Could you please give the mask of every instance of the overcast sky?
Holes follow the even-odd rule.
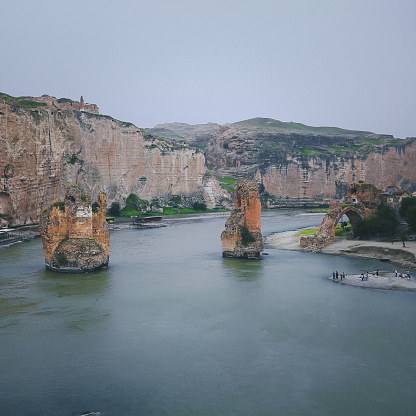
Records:
[[[266,117],[318,126],[333,126],[391,134],[398,137],[416,136],[416,0],[113,0],[12,0],[1,4],[0,90],[13,96],[46,94],[78,100],[82,94],[86,102],[95,103],[100,107],[100,112],[142,127],[151,127],[159,123],[178,121],[192,124],[209,122],[228,123],[255,117]]]

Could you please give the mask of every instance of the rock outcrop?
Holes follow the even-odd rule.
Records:
[[[69,185],[66,189],[64,201],[54,203],[41,213],[39,229],[41,234],[46,268],[50,270],[61,272],[88,272],[108,266],[110,247],[110,240],[106,217],[106,197],[104,193],[100,193],[98,211],[93,213],[90,195],[77,185]]]
[[[347,193],[348,203],[344,204],[335,202],[331,202],[329,206],[329,210],[315,234],[307,236],[301,236],[300,240],[300,244],[302,248],[312,251],[316,251],[325,247],[333,243],[335,239],[336,226],[343,215],[347,216],[354,231],[356,227],[356,222],[358,218],[368,218],[374,214],[381,201],[382,191],[372,184],[355,183],[348,185]]]
[[[260,259],[263,246],[263,241],[261,231],[261,222],[260,218],[261,212],[261,204],[257,185],[254,181],[242,180],[236,183],[234,191],[235,195],[234,204],[234,208],[226,222],[225,227],[226,229],[222,232],[221,237],[223,256],[228,257],[255,259]]]
[[[275,120],[258,118],[219,127],[216,137],[211,139],[205,151],[206,163],[216,173],[217,177],[226,176],[238,179],[243,177],[254,179],[261,187],[261,195],[265,205],[269,207],[328,204],[332,199],[346,200],[347,184],[354,182],[372,183],[380,189],[387,190],[400,189],[408,193],[416,192],[416,138],[401,140],[388,135],[380,135],[369,132],[346,130],[328,127],[312,127],[294,123],[285,123]]]
[[[105,192],[109,203],[116,201],[123,205],[129,194],[133,193],[147,201],[168,199],[173,195],[185,195],[204,202],[205,157],[201,150],[165,140],[160,140],[144,132],[132,124],[119,121],[107,116],[74,110],[63,110],[48,106],[44,107],[30,108],[12,102],[0,100],[0,222],[4,225],[19,225],[37,223],[42,209],[53,201],[63,199],[66,184],[77,183],[90,193],[94,202],[101,190]]]

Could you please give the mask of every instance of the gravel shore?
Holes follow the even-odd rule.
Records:
[[[334,243],[321,250],[321,253],[335,255],[343,255],[376,259],[393,263],[410,270],[411,274],[416,270],[416,242],[413,241],[405,243],[406,247],[400,242],[391,243],[372,241],[336,239]],[[343,279],[333,280],[332,276],[327,278],[335,283],[364,287],[395,290],[416,290],[416,277],[404,278],[396,277],[395,273],[380,271],[378,277],[373,273],[369,273],[368,280],[363,281],[360,275],[348,275]],[[299,230],[295,230],[269,234],[265,239],[265,248],[271,248],[289,250],[302,250],[300,243]]]
[[[358,275],[351,275],[345,276],[345,279],[335,279],[331,276],[327,278],[335,283],[364,287],[379,289],[392,290],[405,290],[416,291],[416,280],[414,276],[409,279],[406,277],[402,278],[396,277],[395,273],[381,271],[377,277],[375,273],[368,273],[368,280],[362,280],[362,276]]]

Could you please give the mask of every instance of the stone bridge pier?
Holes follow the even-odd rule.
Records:
[[[314,235],[306,236],[301,236],[300,241],[301,247],[313,250],[318,250],[327,246],[334,242],[336,227],[343,215],[347,216],[354,232],[356,228],[357,219],[362,218],[367,218],[374,214],[381,200],[382,191],[377,188],[372,184],[352,183],[347,187],[347,194],[348,204],[343,204],[335,201],[330,203],[328,212],[317,231]]]

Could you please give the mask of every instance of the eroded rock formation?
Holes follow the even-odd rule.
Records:
[[[0,100],[0,221],[5,225],[20,225],[38,222],[41,210],[53,201],[63,199],[66,184],[78,183],[96,200],[100,191],[105,191],[109,203],[116,201],[122,205],[129,194],[133,193],[146,200],[169,198],[173,195],[189,196],[204,202],[205,159],[202,150],[161,140],[143,133],[140,129],[130,123],[121,122],[110,117],[76,110],[63,110],[51,107],[29,108]]]
[[[334,201],[330,203],[328,213],[324,218],[320,226],[315,234],[307,236],[301,236],[300,241],[300,246],[311,251],[315,251],[330,245],[335,239],[336,226],[344,214],[348,217],[353,230],[355,230],[357,218],[367,218],[374,214],[381,201],[382,191],[372,184],[355,183],[348,185],[347,193],[348,203],[344,204]]]
[[[65,192],[65,200],[61,202],[56,202],[42,212],[39,227],[42,239],[46,268],[54,271],[65,272],[84,272],[96,270],[107,266],[109,261],[110,241],[108,227],[106,221],[106,197],[104,193],[99,193],[99,207],[96,213],[92,211],[91,198],[79,185],[68,185]]]
[[[277,120],[259,118],[235,123],[220,127],[216,136],[210,140],[205,152],[207,166],[213,168],[219,177],[223,176],[252,178],[262,185],[261,190],[262,198],[268,207],[326,204],[335,199],[346,199],[347,184],[360,181],[373,184],[383,190],[400,189],[410,194],[416,190],[416,138],[410,138],[406,140],[396,139],[388,135],[380,135],[369,132],[353,131],[327,127],[311,127],[294,123],[284,123]]]
[[[234,204],[234,208],[226,222],[225,227],[226,229],[222,232],[221,237],[223,256],[228,257],[256,259],[260,259],[263,246],[263,241],[261,231],[261,222],[260,218],[261,212],[261,204],[257,185],[254,181],[242,180],[236,183],[234,191],[235,195]]]

